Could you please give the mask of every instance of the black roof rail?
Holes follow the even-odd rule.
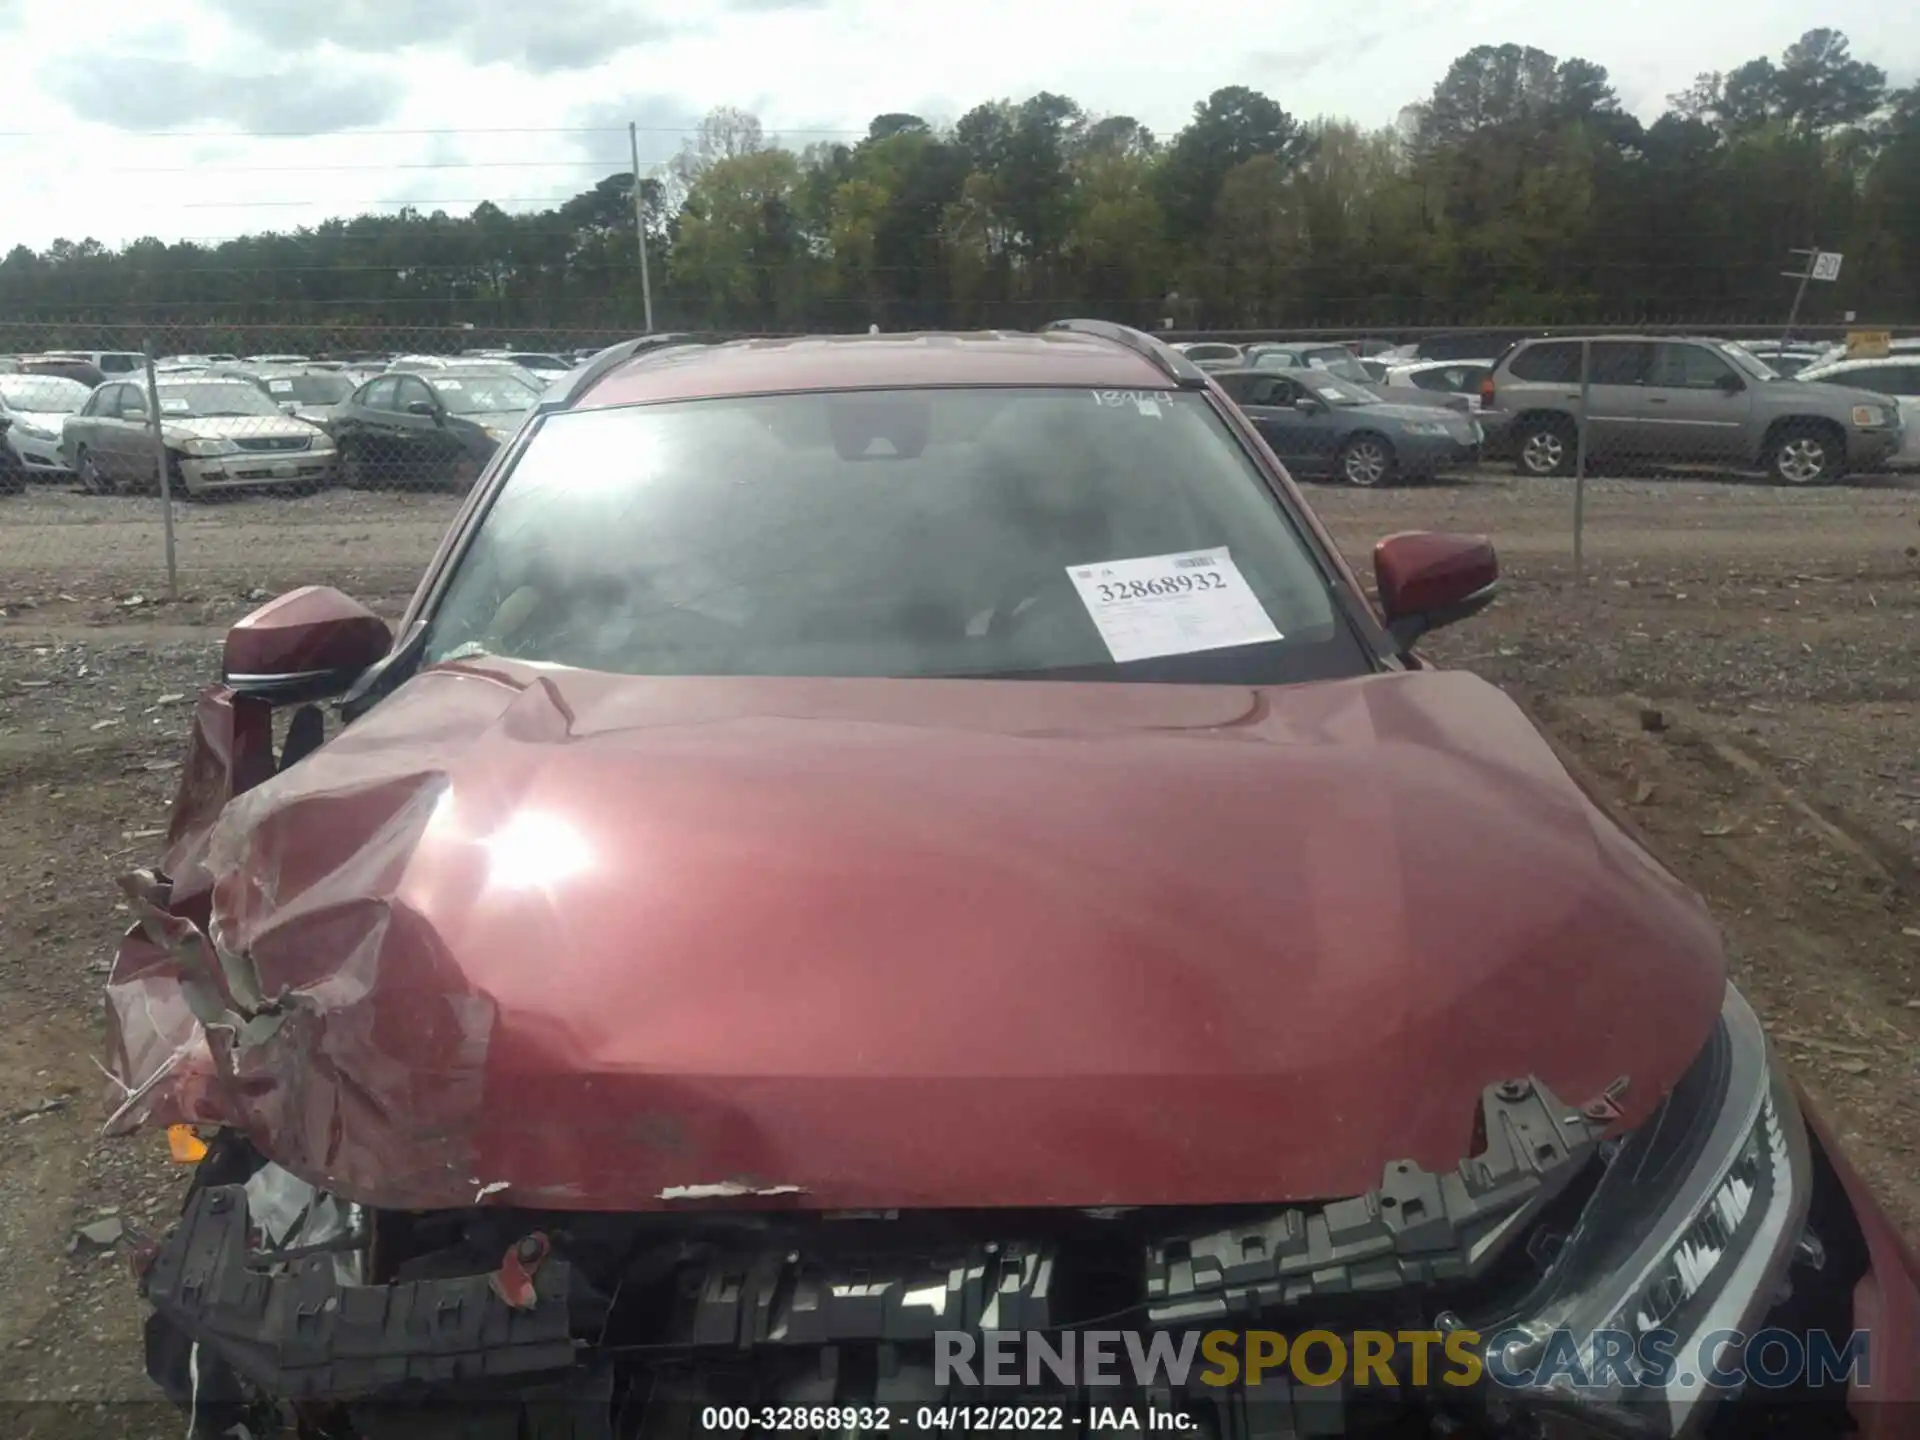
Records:
[[[543,397],[537,409],[543,412],[568,410],[612,369],[649,350],[690,343],[704,343],[704,338],[685,331],[644,335],[609,346],[555,383],[556,388]]]
[[[1069,318],[1052,322],[1044,328],[1051,331],[1065,331],[1089,335],[1119,344],[1148,360],[1181,388],[1205,389],[1208,383],[1207,374],[1196,364],[1158,338],[1140,330],[1114,322],[1094,319]]]

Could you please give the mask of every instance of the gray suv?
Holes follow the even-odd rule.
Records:
[[[1609,336],[1592,340],[1587,443],[1590,457],[1763,468],[1781,484],[1808,485],[1881,464],[1899,449],[1903,435],[1899,410],[1888,398],[1860,390],[1784,379],[1740,346],[1707,338]],[[1557,338],[1521,342],[1502,356],[1482,390],[1483,407],[1500,411],[1520,473],[1537,476],[1570,474],[1574,468],[1580,407],[1582,340]]]

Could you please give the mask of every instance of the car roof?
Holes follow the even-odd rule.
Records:
[[[1742,343],[1719,336],[1700,334],[1666,334],[1604,333],[1522,337],[1513,344],[1515,349],[1540,345],[1569,343],[1577,345],[1583,341],[1604,342],[1656,343],[1662,342],[1716,345]]]
[[[650,351],[618,364],[588,390],[574,408],[597,408],[739,395],[920,387],[1086,387],[1092,389],[1174,390],[1176,383],[1147,357],[1116,343],[1083,333],[1062,330],[1041,332],[902,333],[753,339],[676,346]]]

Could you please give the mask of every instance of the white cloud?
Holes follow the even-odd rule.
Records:
[[[628,165],[627,120],[640,123],[643,166],[664,163],[707,108],[726,103],[757,111],[769,133],[791,144],[861,135],[873,114],[905,110],[948,122],[979,101],[1052,89],[1100,113],[1129,113],[1162,133],[1177,129],[1207,92],[1227,83],[1256,85],[1302,118],[1330,113],[1380,125],[1429,92],[1452,58],[1477,44],[1512,41],[1606,65],[1624,102],[1648,119],[1697,73],[1780,51],[1816,22],[1846,31],[1856,53],[1908,81],[1920,70],[1920,33],[1897,6],[1828,0],[1817,16],[1790,0],[1679,6],[1667,0],[1364,0],[1334,9],[1249,0],[1216,0],[1204,12],[1140,0],[972,0],[965,6],[904,5],[884,0],[723,0],[700,7],[660,0],[572,0],[543,7],[502,0],[170,0],[158,20],[118,8],[111,25],[77,26],[70,5],[51,0],[0,0],[9,82],[0,88],[0,173],[7,175],[0,250],[59,238],[209,237],[313,223],[332,215],[411,204],[463,212],[484,197],[516,210],[557,201]]]

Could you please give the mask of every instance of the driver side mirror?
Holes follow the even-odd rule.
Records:
[[[281,705],[330,697],[346,692],[365,670],[383,657],[392,645],[392,634],[385,620],[330,586],[304,586],[270,601],[233,624],[223,647],[223,682],[234,691]]]
[[[1303,394],[1294,401],[1294,408],[1300,413],[1309,415],[1329,413],[1329,407],[1317,397],[1311,395]]]
[[[1742,378],[1737,374],[1731,371],[1727,371],[1720,376],[1716,383],[1716,388],[1727,394],[1737,394],[1745,390],[1746,386]]]
[[[1382,539],[1373,550],[1377,590],[1388,629],[1403,651],[1410,648],[1423,634],[1466,618],[1487,606],[1497,595],[1498,566],[1492,542],[1484,536],[1430,532],[1404,532]]]
[[[441,413],[435,405],[428,401],[415,400],[408,403],[406,409],[407,414],[440,420]]]

